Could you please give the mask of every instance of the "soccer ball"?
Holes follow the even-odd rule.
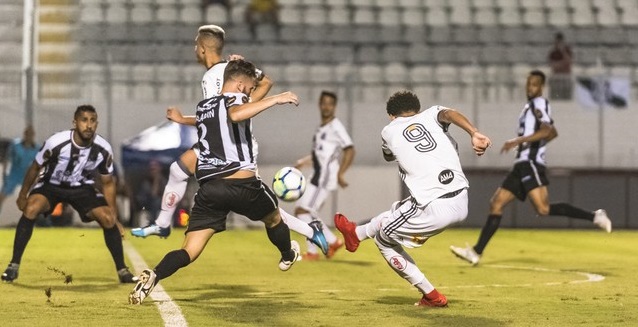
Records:
[[[306,186],[306,181],[301,171],[293,167],[284,167],[275,173],[272,184],[272,188],[277,197],[285,201],[294,201],[300,198],[304,193]]]

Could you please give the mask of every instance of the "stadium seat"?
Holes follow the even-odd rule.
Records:
[[[276,26],[272,24],[260,24],[256,30],[256,40],[266,43],[276,42],[279,36],[278,31]]]
[[[279,11],[279,19],[281,23],[285,25],[288,24],[303,24],[303,18],[301,10],[299,8],[291,6],[283,6]],[[243,20],[243,16],[241,19]]]
[[[470,0],[449,0],[449,4],[451,8],[450,21],[450,25],[464,25],[470,23],[472,19],[470,7]]]
[[[390,83],[400,84],[401,83],[405,83],[409,81],[407,68],[405,64],[401,62],[390,62],[383,66],[383,71],[384,81]]]
[[[384,26],[398,26],[402,22],[401,18],[401,14],[398,8],[393,7],[389,8],[384,8],[379,11],[379,16],[378,21],[380,25]]]
[[[425,5],[424,4],[422,1],[423,0],[398,0],[398,6],[404,8],[410,9],[421,8]]]
[[[280,29],[280,33],[279,34],[281,42],[290,43],[301,42],[305,40],[304,34],[305,30],[303,25],[282,25]]]
[[[351,20],[350,17],[350,12],[349,8],[345,6],[330,6],[328,10],[327,16],[327,20],[329,24],[336,25],[349,25]]]
[[[598,25],[607,26],[615,26],[619,25],[619,18],[618,13],[614,4],[612,1],[604,0],[592,0],[592,9],[595,15],[595,18]]]
[[[378,25],[361,25],[357,26],[354,26],[353,31],[353,38],[349,41],[361,44],[371,44],[378,43],[381,41],[379,36],[380,30]]]
[[[633,0],[616,0],[617,8],[618,12],[619,10],[620,16],[620,22],[624,25],[629,26],[633,26],[638,25],[638,3]]]
[[[486,46],[499,46],[497,45],[503,46],[499,44],[503,42],[502,36],[503,34],[502,32],[502,28],[498,27],[487,26],[483,26],[478,30],[477,41]]]
[[[456,47],[456,55],[453,61],[449,61],[461,65],[468,65],[478,63],[481,47],[477,45],[464,45]]]
[[[475,8],[472,17],[473,17],[472,21],[475,25],[483,27],[484,26],[493,26],[498,23],[498,19],[497,12],[495,8]]]
[[[304,29],[303,36],[305,42],[312,43],[317,43],[322,44],[326,41],[326,37],[327,26],[323,25],[309,25]]]
[[[426,30],[427,30],[425,26],[404,26],[401,36],[400,41],[409,44],[420,43],[425,43],[427,33]]]
[[[436,64],[440,64],[455,63],[457,59],[457,54],[458,48],[455,46],[438,45],[433,47],[431,51],[431,56],[432,62]]]
[[[546,11],[543,3],[539,1],[527,1],[521,3],[522,16],[523,24],[527,26],[542,26],[546,25],[547,20],[545,15]]]
[[[359,67],[359,80],[364,84],[379,84],[383,82],[383,72],[382,68],[378,65],[374,64],[365,64]]]
[[[210,5],[206,7],[205,15],[206,19],[205,22],[207,23],[219,25],[224,25],[233,19],[230,17],[228,17],[228,11],[221,5]],[[170,14],[170,11],[166,11],[167,17],[168,19]],[[160,12],[158,9],[158,19]],[[201,17],[201,13],[199,16]]]
[[[573,12],[572,19],[572,23],[577,26],[590,26],[596,24],[592,8],[589,1],[575,0],[570,0],[569,3],[570,10]]]
[[[434,26],[429,29],[427,35],[427,39],[426,39],[428,43],[439,44],[447,44],[452,38],[452,31],[450,27],[444,26]]]
[[[153,10],[150,4],[146,3],[134,2],[131,11],[130,18],[131,22],[138,24],[143,23],[150,23],[153,19]]]
[[[84,23],[100,23],[104,21],[102,9],[100,5],[96,4],[85,4],[80,6],[80,21]]]
[[[362,45],[357,48],[356,54],[355,61],[359,63],[378,63],[380,60],[380,55],[377,46],[373,45]]]
[[[308,5],[303,10],[303,23],[309,25],[321,26],[327,23],[327,14],[325,8],[321,6],[312,6]]]
[[[306,80],[308,73],[308,65],[299,63],[292,63],[285,66],[283,73],[283,81],[290,83],[298,83],[303,82]]]
[[[408,50],[407,46],[396,44],[388,44],[383,47],[381,54],[381,61],[386,63],[393,62],[406,62],[407,58]]]
[[[432,48],[424,44],[418,43],[414,43],[409,46],[407,53],[407,59],[409,63],[414,64],[430,64],[433,62],[432,57]]]
[[[518,2],[513,1],[509,0],[496,0],[496,3],[498,15],[498,21],[500,25],[509,26],[518,26],[522,24],[521,10],[518,6]]]
[[[478,40],[478,34],[479,30],[475,26],[469,25],[465,25],[463,26],[459,26],[455,27],[452,31],[452,36],[451,41],[460,44],[475,44]]]
[[[426,22],[425,17],[425,11],[421,8],[405,8],[400,11],[400,23],[407,26],[421,26],[427,23],[429,25],[436,25],[436,20]]]
[[[110,3],[107,7],[105,15],[105,21],[109,24],[122,24],[128,21],[128,13],[126,8],[124,4],[118,3]]]
[[[447,8],[437,6],[435,7],[427,7],[425,14],[425,24],[429,26],[447,26],[449,22],[449,12]],[[420,11],[417,8],[412,15],[417,15],[418,17]]]
[[[329,83],[334,81],[334,73],[333,66],[328,64],[313,64],[309,69],[309,73],[308,78],[310,82],[315,84],[318,83]]]
[[[376,16],[373,7],[363,7],[359,6],[354,8],[353,15],[353,23],[357,25],[371,25],[376,23]]]
[[[183,4],[181,9],[179,12],[179,16],[178,20],[182,23],[187,24],[197,25],[201,25],[204,21],[203,17],[205,15],[202,11],[201,7],[198,3],[194,4],[186,3],[188,4]]]

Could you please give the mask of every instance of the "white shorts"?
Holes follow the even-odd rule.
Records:
[[[409,198],[394,206],[391,210],[386,212],[384,216],[380,217],[380,228],[375,238],[380,244],[390,247],[399,244],[408,248],[414,248],[419,247],[425,243],[429,238],[440,233],[450,226],[461,222],[467,217],[468,211],[468,193],[466,188],[455,196],[448,198],[440,198],[431,202],[426,206],[420,206],[413,198]]]
[[[319,211],[323,205],[330,192],[324,188],[320,188],[312,184],[308,183],[306,189],[304,193],[300,199],[296,201],[295,206],[306,210],[312,214],[310,215],[317,216]]]

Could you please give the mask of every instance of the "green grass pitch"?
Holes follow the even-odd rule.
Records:
[[[277,267],[279,256],[263,230],[232,230],[215,235],[200,259],[160,283],[179,307],[189,326],[552,326],[635,326],[638,321],[638,284],[635,279],[638,263],[638,235],[636,231],[618,231],[608,234],[595,230],[538,230],[502,229],[493,238],[479,266],[472,267],[453,256],[447,247],[476,241],[478,230],[451,229],[427,241],[423,247],[409,251],[433,284],[448,297],[448,308],[419,308],[412,305],[421,297],[408,283],[390,270],[371,240],[364,242],[356,253],[341,251],[331,260],[297,263],[289,272],[280,272]],[[3,326],[159,326],[165,325],[157,304],[150,298],[140,306],[128,305],[127,296],[133,285],[119,285],[113,263],[104,244],[101,230],[90,228],[36,228],[23,259],[19,277],[13,284],[0,284],[0,321]],[[167,239],[134,239],[128,235],[126,242],[152,267],[169,251],[181,247],[183,230],[178,229]],[[0,264],[6,265],[11,257],[14,229],[0,229]],[[598,275],[605,277],[602,281],[586,281]],[[72,276],[72,282],[66,283],[63,273]]]

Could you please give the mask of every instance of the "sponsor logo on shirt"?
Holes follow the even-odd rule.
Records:
[[[438,178],[440,183],[444,184],[448,184],[451,183],[454,178],[454,173],[450,170],[446,169],[439,174]]]

